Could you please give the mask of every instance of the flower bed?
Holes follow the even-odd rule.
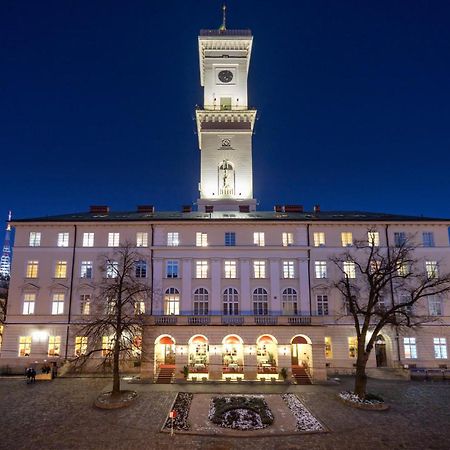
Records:
[[[298,398],[295,394],[290,393],[281,395],[282,399],[284,400],[296,419],[296,427],[297,431],[310,432],[315,432],[326,431],[322,425],[309,411]]]
[[[353,407],[361,409],[372,410],[387,410],[389,407],[381,398],[375,395],[371,394],[367,394],[363,400],[351,391],[344,391],[339,394],[339,398],[346,404]]]
[[[272,413],[263,397],[253,396],[228,396],[226,397],[214,397],[211,401],[208,417],[212,422],[224,428],[229,428],[237,430],[256,430],[268,427],[272,424],[274,419]]]
[[[189,430],[189,425],[188,420],[189,412],[191,404],[193,398],[193,394],[180,392],[178,393],[172,409],[172,410],[176,412],[176,416],[173,420],[173,430]],[[172,419],[168,417],[163,428],[168,429],[172,429]]]

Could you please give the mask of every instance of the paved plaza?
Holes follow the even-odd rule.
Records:
[[[38,382],[34,385],[27,385],[23,379],[13,378],[0,378],[0,422],[1,426],[0,449],[174,449],[319,449],[448,449],[450,445],[450,384],[442,383],[369,380],[370,391],[381,394],[392,406],[388,412],[361,411],[347,407],[338,400],[336,394],[341,390],[351,387],[353,379],[343,377],[339,385],[322,386],[258,385],[177,385],[123,384],[123,388],[131,388],[139,391],[139,399],[128,409],[107,411],[95,409],[92,404],[97,394],[110,386],[110,380],[99,378],[60,378],[50,382]],[[295,392],[304,403],[331,431],[327,433],[280,437],[247,438],[212,437],[185,435],[170,436],[159,431],[175,397],[177,391],[204,392],[264,393],[268,394]]]

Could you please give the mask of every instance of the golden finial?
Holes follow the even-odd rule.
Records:
[[[225,31],[226,29],[226,6],[224,3],[222,7],[223,13],[223,20],[222,24],[219,29],[221,31]]]

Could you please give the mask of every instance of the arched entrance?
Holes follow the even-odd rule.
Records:
[[[301,366],[308,370],[312,365],[312,351],[311,340],[307,336],[301,335],[296,335],[291,341],[291,366]]]
[[[208,340],[205,336],[201,335],[194,335],[189,341],[189,374],[208,374],[209,366],[209,349]]]
[[[175,342],[174,338],[169,335],[162,335],[156,339],[155,344],[155,361],[157,368],[163,366],[175,366]]]
[[[377,367],[387,367],[387,362],[386,343],[385,339],[382,335],[378,335],[375,342],[375,349],[376,363]]]
[[[277,343],[276,339],[272,336],[267,334],[260,336],[257,340],[257,374],[277,374],[278,358]]]
[[[236,375],[242,376],[244,367],[244,362],[243,341],[239,336],[235,335],[227,335],[223,340],[222,362],[223,366],[223,376],[226,378],[236,378]]]

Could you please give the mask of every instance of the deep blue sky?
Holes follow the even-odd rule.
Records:
[[[220,0],[149,1],[68,1],[23,1],[3,0],[0,4],[0,145],[2,161],[0,213],[2,219],[11,207],[16,218],[87,210],[89,204],[107,204],[116,210],[133,210],[137,204],[154,204],[158,210],[171,210],[196,200],[199,177],[199,152],[195,133],[194,106],[202,102],[198,65],[197,35],[200,28],[217,28],[221,23]],[[450,217],[449,149],[450,145],[450,4],[447,0],[307,1],[228,0],[228,28],[251,28],[255,37],[249,79],[250,104],[260,110],[254,138],[254,192],[261,209],[271,209],[275,203],[321,204],[323,209],[365,210]]]

